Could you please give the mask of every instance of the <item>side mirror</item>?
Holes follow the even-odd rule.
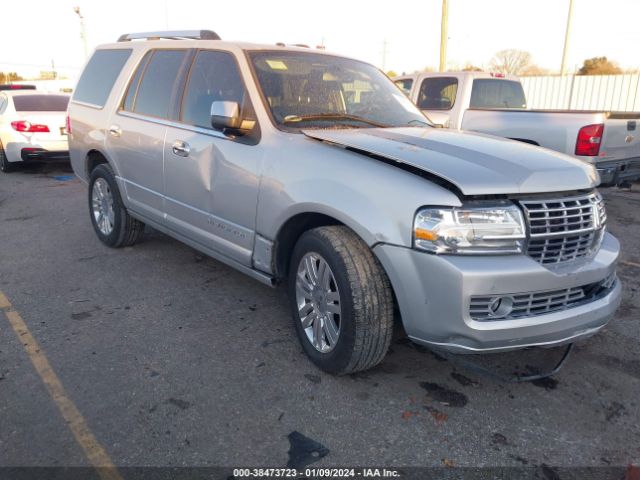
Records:
[[[229,101],[213,101],[210,112],[211,116],[211,124],[214,129],[220,130],[224,133],[231,136],[241,136],[249,133],[254,128],[256,121],[241,118],[240,107],[237,102]]]
[[[214,101],[211,106],[210,115],[211,113],[211,124],[213,128],[221,130],[231,129],[232,130],[239,130],[242,124],[242,120],[240,116],[240,108],[238,102],[226,101]]]

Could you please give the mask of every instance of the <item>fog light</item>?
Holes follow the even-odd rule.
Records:
[[[508,296],[502,296],[498,297],[493,297],[490,302],[488,307],[490,312],[491,316],[500,318],[507,317],[511,313],[513,309],[513,305],[514,301],[512,297]]]

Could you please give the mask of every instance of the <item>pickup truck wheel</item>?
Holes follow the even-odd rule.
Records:
[[[15,166],[10,162],[8,160],[6,156],[4,148],[1,142],[0,143],[0,171],[7,173],[11,172],[15,170]]]
[[[376,365],[384,358],[391,340],[393,325],[393,301],[391,289],[387,276],[367,245],[349,229],[343,226],[330,226],[316,228],[305,232],[297,243],[293,251],[289,277],[289,289],[296,331],[305,352],[319,368],[333,374],[346,374],[368,369]]]
[[[90,177],[88,198],[91,221],[98,238],[107,246],[115,248],[133,245],[143,237],[145,224],[129,215],[122,202],[119,190],[112,168],[107,164],[100,164],[92,172]]]

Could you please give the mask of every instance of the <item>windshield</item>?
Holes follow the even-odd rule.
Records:
[[[249,53],[259,85],[273,118],[279,126],[291,128],[324,128],[422,126],[429,125],[428,120],[394,84],[388,77],[371,65],[350,59],[313,53],[282,51],[262,51]]]

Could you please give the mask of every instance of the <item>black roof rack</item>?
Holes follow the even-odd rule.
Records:
[[[118,39],[118,42],[122,42],[140,39],[148,40],[163,39],[186,39],[209,40],[221,40],[220,36],[216,33],[210,30],[184,30],[182,31],[162,31],[152,32],[130,33],[121,35]]]

